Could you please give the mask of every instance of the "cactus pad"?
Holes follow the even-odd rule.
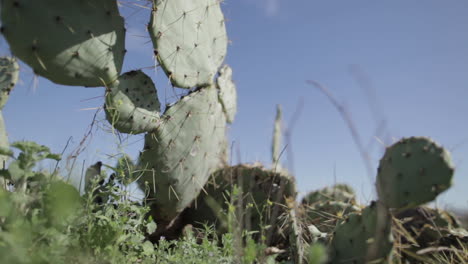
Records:
[[[3,108],[7,101],[10,93],[18,80],[19,74],[19,66],[16,60],[17,59],[5,57],[0,57],[0,109]]]
[[[221,105],[218,101],[216,88],[212,86],[200,89],[182,98],[175,104],[167,108],[161,119],[162,122],[155,132],[145,135],[145,147],[140,157],[140,166],[145,172],[138,182],[143,185],[146,181],[150,183],[151,191],[150,196],[155,197],[153,207],[157,212],[156,220],[165,221],[171,220],[195,199],[205,184],[210,174],[219,166],[224,152],[226,120]]]
[[[377,232],[381,232],[381,239],[377,241],[375,240],[377,224],[378,214],[377,205],[374,201],[372,204],[364,209],[361,214],[355,213],[350,214],[346,220],[337,226],[335,230],[330,249],[331,263],[384,263],[392,249],[393,245],[391,237],[391,230],[390,221],[387,221],[386,225],[380,230],[377,231]],[[378,252],[369,252],[369,248],[374,248]],[[375,256],[373,259],[368,259],[369,254]]]
[[[58,84],[90,87],[103,86],[113,81],[119,76],[123,61],[125,50],[125,35],[124,20],[119,14],[116,0],[59,0],[21,0],[2,0],[1,5],[2,32],[9,44],[13,54],[29,65],[38,74]]]
[[[160,104],[157,97],[157,91],[151,79],[141,71],[132,71],[122,75],[114,84],[106,95],[106,103],[105,107],[107,120],[118,130],[123,133],[129,133],[136,134],[153,131],[160,125]]]
[[[237,94],[236,87],[232,79],[232,69],[228,65],[224,65],[219,71],[219,75],[217,79],[217,86],[219,90],[219,98],[222,105],[225,113],[227,117],[227,122],[232,123],[233,122],[235,115],[237,111]]]
[[[219,0],[156,0],[154,5],[150,22],[148,26],[148,30],[152,39],[155,51],[156,57],[162,67],[170,79],[173,85],[182,88],[187,88],[205,86],[213,83],[213,79],[223,61],[226,54],[227,46],[227,38],[223,14],[222,14]]]
[[[355,201],[355,193],[353,189],[349,186],[345,184],[337,184],[330,187],[326,187],[322,189],[308,193],[302,200],[302,204],[309,205],[313,205],[317,203],[324,203],[328,201],[338,201],[346,203],[351,203]]]
[[[250,165],[246,164],[242,164],[231,167],[225,167],[216,171],[204,187],[205,192],[200,193],[195,203],[184,212],[184,219],[189,220],[191,224],[201,227],[205,222],[209,225],[216,225],[216,230],[220,233],[228,232],[227,214],[233,211],[229,211],[229,204],[236,205],[240,211],[236,212],[238,217],[242,216],[243,227],[250,231],[260,232],[265,225],[272,225],[268,232],[272,237],[272,243],[282,239],[285,234],[280,234],[281,230],[280,226],[285,227],[283,221],[289,210],[287,204],[288,199],[294,201],[296,194],[294,178],[283,171],[278,171],[266,169],[258,164]],[[233,186],[242,187],[240,191]]]
[[[413,137],[404,139],[387,148],[384,156],[380,161],[377,178],[377,189],[380,200],[389,208],[403,208],[414,207],[432,201],[442,192],[448,189],[451,185],[454,168],[449,152],[429,139],[422,137]]]
[[[312,206],[305,206],[305,211],[307,215],[306,220],[308,224],[312,224],[318,228],[321,232],[331,233],[338,223],[339,223],[350,213],[357,212],[361,211],[359,207],[353,204],[339,201],[328,201],[326,202],[322,202],[316,203]]]

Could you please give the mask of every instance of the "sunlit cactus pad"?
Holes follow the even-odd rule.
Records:
[[[167,108],[162,118],[162,123],[155,132],[145,135],[145,146],[140,159],[140,168],[146,172],[139,181],[141,185],[146,181],[150,183],[151,191],[150,195],[154,198],[153,208],[157,209],[158,219],[165,220],[171,220],[194,200],[215,168],[219,167],[225,150],[225,137],[226,119],[219,102],[216,88],[213,86],[200,89],[182,98],[175,104]]]
[[[217,86],[219,90],[219,95],[220,101],[223,107],[223,109],[226,114],[228,123],[232,123],[234,120],[234,118],[237,111],[237,92],[236,87],[232,79],[232,69],[228,65],[224,65],[219,71],[219,75],[217,79]]]
[[[132,71],[121,75],[106,94],[106,103],[105,107],[107,120],[120,132],[136,134],[153,131],[160,125],[160,103],[157,96],[157,91],[151,78],[141,71]]]
[[[9,97],[10,92],[11,92],[18,80],[19,76],[19,66],[16,59],[7,57],[0,57],[0,109],[3,108]]]
[[[454,168],[449,152],[442,147],[438,145],[430,139],[422,137],[411,137],[399,141],[393,145],[387,148],[384,156],[380,161],[377,178],[377,189],[380,200],[389,208],[401,208],[414,207],[432,201],[441,193],[451,187]]]
[[[221,11],[220,4],[220,0],[156,0],[148,28],[150,34],[153,42],[156,56],[158,61],[170,79],[173,85],[182,88],[198,87],[212,84],[214,77],[222,63],[225,57],[227,48],[227,38],[224,17]]]
[[[119,14],[116,0],[41,0],[2,0],[1,5],[1,31],[8,42],[12,53],[33,68],[34,72],[58,84],[90,87],[103,86],[119,77],[125,52],[125,35],[124,20]]]

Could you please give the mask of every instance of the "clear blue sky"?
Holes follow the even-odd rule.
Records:
[[[467,208],[468,167],[468,2],[464,0],[441,1],[437,0],[413,1],[399,0],[387,1],[355,0],[351,1],[269,0],[226,0],[223,4],[230,44],[226,61],[232,68],[238,91],[238,114],[228,136],[238,150],[242,162],[261,161],[269,166],[272,128],[276,104],[282,104],[287,125],[301,101],[303,106],[292,133],[291,145],[294,156],[294,170],[300,193],[338,182],[350,183],[356,190],[364,203],[374,197],[373,184],[366,173],[365,167],[348,129],[336,110],[318,90],[306,84],[306,80],[315,80],[328,87],[347,108],[365,145],[373,141],[370,153],[374,170],[384,148],[373,138],[379,120],[386,120],[385,142],[409,136],[429,136],[451,150],[457,167],[453,187],[437,200],[439,205]],[[50,146],[54,152],[61,152],[70,136],[74,138],[69,150],[77,146],[92,120],[95,111],[82,109],[102,107],[104,90],[99,88],[66,87],[53,84],[42,78],[35,80],[31,70],[24,66],[21,73],[22,84],[17,86],[4,110],[5,119],[11,141],[26,139]],[[124,71],[142,68],[154,79],[162,102],[173,102],[173,91],[161,70],[153,68],[152,48],[145,26],[149,19],[149,11],[131,4],[145,1],[122,1],[122,15],[127,19],[127,47],[129,51],[125,60]],[[90,164],[118,152],[115,144],[118,140],[115,136],[104,131],[94,131],[92,139],[80,158]],[[134,136],[126,141],[125,150],[135,158],[142,147],[142,136]],[[364,78],[373,92],[365,92],[357,80],[357,75]],[[6,42],[2,39],[0,43],[0,55],[9,54]],[[101,127],[107,126],[101,113],[98,117]],[[358,69],[359,74],[350,72],[351,66]],[[285,155],[282,164],[289,165]],[[233,154],[236,163],[236,150]]]

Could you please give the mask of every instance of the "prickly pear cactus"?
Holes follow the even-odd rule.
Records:
[[[220,6],[220,0],[154,0],[154,4],[151,19],[148,28],[154,46],[156,58],[170,79],[173,85],[182,88],[186,88],[206,86],[213,83],[213,79],[225,57],[227,48],[227,38],[223,15]]]
[[[190,220],[191,224],[208,223],[217,225],[217,230],[223,232],[227,231],[226,223],[223,223],[223,219],[220,215],[223,209],[228,211],[228,203],[233,203],[237,204],[238,201],[232,201],[234,185],[241,187],[242,207],[243,224],[247,230],[254,231],[261,231],[262,226],[270,225],[273,220],[272,228],[269,232],[274,232],[277,240],[279,236],[277,226],[280,226],[280,215],[287,214],[289,210],[286,206],[287,199],[294,200],[296,196],[294,179],[289,175],[284,172],[280,172],[266,169],[257,164],[252,165],[242,164],[232,167],[225,167],[216,171],[210,181],[205,185],[204,190],[199,196],[194,204],[186,211],[185,218]],[[272,215],[276,209],[276,218]]]
[[[356,205],[354,190],[349,186],[345,184],[336,184],[330,187],[326,187],[309,193],[302,199],[301,205],[305,214],[305,221],[307,224],[311,224],[317,227],[320,231],[328,233],[334,231],[333,230],[340,221],[344,219],[347,214],[360,211],[360,207]]]
[[[340,222],[349,214],[355,212],[359,212],[361,209],[357,205],[350,203],[338,201],[327,201],[325,202],[320,202],[313,205],[303,205],[306,215],[306,220],[307,224],[311,224],[315,226],[322,232],[331,233]]]
[[[376,230],[378,218],[378,207],[374,201],[370,206],[366,207],[361,214],[357,213],[350,214],[346,220],[336,227],[330,248],[330,253],[331,263],[384,263],[392,249],[393,245],[391,235],[391,229],[390,220],[381,230]],[[382,235],[380,240],[374,240],[376,232],[381,232]],[[369,255],[374,257],[369,259]],[[374,250],[374,252],[369,251]]]
[[[355,193],[353,189],[349,186],[345,184],[336,184],[330,187],[326,187],[319,190],[313,191],[307,194],[302,200],[302,204],[307,205],[313,205],[317,203],[334,202],[355,203]]]
[[[396,238],[399,242],[400,247],[405,249],[402,253],[402,259],[415,263],[424,259],[426,263],[437,263],[437,258],[433,258],[434,250],[424,250],[430,248],[438,248],[437,253],[442,253],[452,259],[457,259],[453,256],[457,250],[462,254],[464,248],[468,247],[468,232],[460,227],[460,223],[454,215],[446,211],[438,209],[434,209],[427,207],[412,208],[398,212],[395,216],[399,224],[395,226],[397,237]]]
[[[161,118],[161,123],[157,130],[145,136],[145,147],[140,157],[140,166],[144,173],[139,182],[143,187],[145,182],[150,182],[150,196],[155,198],[152,207],[157,214],[155,218],[160,221],[167,222],[173,219],[195,199],[205,184],[209,176],[215,168],[219,167],[225,150],[225,140],[226,118],[218,99],[217,89],[213,86],[199,89],[182,98],[178,102],[166,109],[165,113]]]
[[[432,201],[441,193],[446,190],[451,186],[454,167],[449,152],[442,147],[438,145],[430,139],[422,137],[413,137],[404,139],[387,148],[384,156],[380,161],[377,178],[377,191],[380,199],[388,208],[403,208],[414,207]]]
[[[104,86],[112,82],[119,76],[121,69],[125,52],[125,35],[124,20],[119,14],[116,0],[64,0],[60,1],[54,0],[1,0],[1,32],[7,40],[14,55],[26,63],[38,74],[58,84],[80,86]]]
[[[132,71],[122,75],[118,79],[112,86],[106,94],[106,102],[105,107],[107,120],[118,130],[123,133],[129,133],[136,134],[154,131],[160,124],[160,104],[157,95],[156,89],[151,79],[141,71]]]
[[[222,105],[223,109],[226,114],[227,120],[231,124],[237,111],[237,94],[236,87],[232,79],[232,69],[228,65],[224,65],[219,71],[219,75],[217,79],[217,86],[219,90],[219,98]]]
[[[12,90],[17,82],[19,77],[19,66],[16,59],[7,57],[0,57],[0,109],[2,109],[6,103]]]

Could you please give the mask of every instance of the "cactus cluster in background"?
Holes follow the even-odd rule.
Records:
[[[127,155],[120,159],[107,183],[101,173],[99,163],[89,169],[88,182],[93,177],[99,186],[92,190],[87,190],[100,205],[109,201],[98,197],[112,194],[109,186],[116,182],[127,186],[135,178],[146,194],[145,200],[151,209],[149,213],[159,226],[150,230],[148,236],[153,242],[163,237],[179,236],[186,225],[199,227],[207,223],[216,227],[218,235],[229,231],[233,213],[238,224],[267,246],[279,247],[278,259],[302,263],[307,257],[305,250],[315,243],[327,243],[330,263],[384,263],[397,253],[404,258],[411,259],[421,246],[447,245],[459,248],[467,245],[468,236],[452,216],[420,206],[435,199],[438,195],[450,187],[454,169],[449,153],[428,138],[418,137],[403,139],[387,148],[379,166],[376,185],[378,200],[365,207],[357,203],[354,191],[349,186],[340,184],[309,193],[298,203],[294,177],[281,167],[281,107],[277,108],[272,147],[272,168],[268,169],[259,164],[227,166],[229,150],[226,137],[227,123],[232,123],[237,109],[237,94],[230,67],[223,64],[227,49],[227,37],[224,17],[218,0],[153,0],[148,29],[153,45],[156,63],[162,68],[174,87],[188,89],[187,94],[165,108],[162,114],[157,91],[152,79],[139,69],[121,74],[125,53],[125,28],[115,0],[0,0],[1,14],[1,32],[9,44],[12,54],[32,68],[35,73],[59,84],[78,86],[103,87],[105,91],[104,107],[107,120],[119,133],[138,134],[144,133],[144,146],[137,161],[132,161]],[[15,58],[0,58],[0,108],[4,106],[10,92],[17,81],[19,68]],[[0,111],[0,147],[9,148],[2,115]],[[61,185],[53,185],[47,200],[55,207],[54,199],[60,196]],[[402,233],[414,236],[395,245],[395,236]],[[22,165],[17,162],[10,165],[12,173]],[[8,156],[0,156],[0,161],[4,164]],[[402,243],[409,243],[409,247],[401,247]]]

